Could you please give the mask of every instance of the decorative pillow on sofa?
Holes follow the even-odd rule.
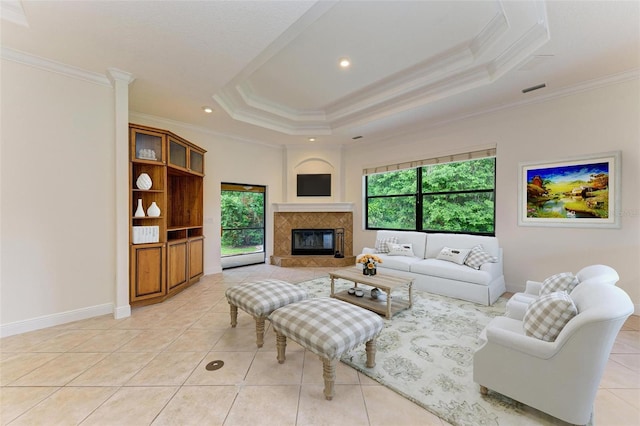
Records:
[[[545,279],[541,285],[540,296],[558,291],[565,291],[569,293],[573,290],[578,283],[578,279],[572,273],[568,272],[564,272],[557,274],[553,275]]]
[[[577,313],[577,308],[566,291],[557,291],[542,296],[530,303],[523,318],[523,327],[526,335],[542,340],[550,342],[555,341],[557,337],[565,326]]]
[[[469,254],[471,250],[469,249],[459,249],[444,247],[437,256],[436,258],[440,260],[444,260],[456,263],[460,265],[464,263],[466,258]]]
[[[479,269],[485,263],[494,263],[498,262],[498,258],[493,256],[486,252],[484,250],[483,246],[480,244],[473,247],[464,262],[464,264],[474,269]]]
[[[389,252],[388,253],[389,256],[414,256],[412,245],[411,243],[404,243],[400,244],[388,243]]]
[[[391,237],[387,238],[383,238],[377,239],[375,245],[375,249],[377,253],[389,253],[389,250],[388,243],[398,243],[398,238],[396,237]]]

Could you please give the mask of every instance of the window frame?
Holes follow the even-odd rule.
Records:
[[[466,234],[472,235],[495,236],[496,224],[496,175],[497,163],[495,156],[485,157],[484,158],[493,158],[493,189],[487,189],[461,190],[451,191],[429,192],[423,192],[422,185],[423,168],[428,166],[411,167],[416,169],[416,193],[377,195],[369,196],[369,178],[371,174],[365,175],[364,196],[364,215],[365,221],[364,225],[366,230],[384,230],[413,231],[431,233]],[[444,195],[473,194],[479,194],[482,193],[493,193],[493,232],[452,231],[440,230],[430,230],[422,228],[424,220],[423,213],[424,200],[425,196]],[[415,203],[414,229],[401,229],[381,227],[369,227],[369,202],[371,199],[392,198],[398,197],[414,197]],[[475,161],[483,158],[474,158],[466,161]],[[390,173],[398,170],[393,170],[385,173]]]

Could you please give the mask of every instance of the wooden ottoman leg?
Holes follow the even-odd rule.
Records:
[[[280,364],[284,363],[286,358],[285,356],[286,342],[286,336],[283,335],[278,332],[276,332],[276,337],[277,355],[277,359]]]
[[[255,317],[256,327],[256,335],[257,339],[256,341],[257,345],[259,348],[263,346],[264,342],[265,321],[265,317]]]
[[[229,302],[230,307],[230,311],[231,327],[234,328],[235,328],[237,324],[238,308],[237,306],[230,303]]]
[[[484,386],[480,385],[480,393],[483,395],[487,395],[488,393],[488,388]]]
[[[371,368],[375,367],[376,344],[376,338],[374,338],[366,342],[365,347],[367,360],[366,362],[366,366],[367,368]]]
[[[322,358],[323,362],[324,393],[326,400],[332,400],[334,393],[334,387],[336,375],[336,368],[337,360],[335,359],[331,360],[326,358]]]

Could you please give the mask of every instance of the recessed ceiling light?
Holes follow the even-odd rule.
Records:
[[[213,109],[212,108],[207,106],[203,106],[202,109],[205,113],[212,113],[213,111]]]
[[[315,138],[311,137],[307,139],[309,140],[307,141],[311,142],[315,142],[316,140]]]
[[[340,58],[339,63],[340,67],[343,68],[348,68],[351,64],[350,59],[346,57],[342,57],[344,58]]]

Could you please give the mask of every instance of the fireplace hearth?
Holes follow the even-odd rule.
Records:
[[[297,256],[300,255],[334,255],[335,251],[335,229],[292,229],[291,248],[291,255]]]

